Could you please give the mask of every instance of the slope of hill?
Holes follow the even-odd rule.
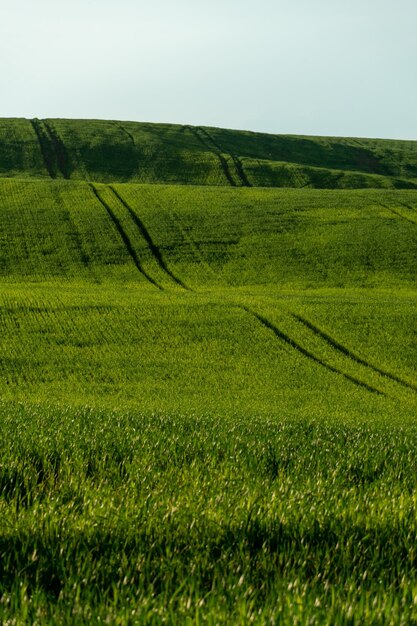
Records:
[[[53,119],[48,120],[2,119],[0,123],[0,177],[21,177],[58,178],[107,182],[166,183],[243,186],[338,188],[417,188],[417,142],[380,140],[284,136],[211,128],[160,124],[107,121]]]
[[[185,126],[90,121],[0,119],[0,619],[3,624],[253,624],[279,623],[324,625],[416,623],[417,556],[416,367],[417,143],[409,142],[277,136]]]
[[[277,289],[334,288],[354,287],[411,288],[415,287],[415,260],[417,256],[417,195],[414,191],[346,190],[243,189],[119,184],[109,185],[67,181],[21,181],[0,179],[0,280],[10,282],[81,281],[131,283],[152,289],[205,289],[211,287],[268,286]]]

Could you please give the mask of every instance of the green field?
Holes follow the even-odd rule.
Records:
[[[407,624],[417,622],[417,422],[417,307],[417,142],[278,136],[197,127],[97,121],[0,119],[0,331],[0,623],[231,624]]]

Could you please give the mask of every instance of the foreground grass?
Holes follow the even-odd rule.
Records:
[[[417,618],[416,490],[417,484],[417,426],[411,422],[388,424],[383,420],[354,423],[235,417],[229,420],[206,416],[174,417],[82,409],[76,410],[10,404],[1,406],[0,529],[0,618],[3,623],[199,623],[274,623],[281,621],[298,624],[409,623]]]
[[[272,137],[186,127],[16,120],[1,124],[0,203],[0,624],[169,623],[409,624],[417,622],[416,505],[417,383],[415,373],[417,202],[416,191],[242,189],[251,185],[414,187],[416,143]],[[129,181],[170,184],[118,184]]]

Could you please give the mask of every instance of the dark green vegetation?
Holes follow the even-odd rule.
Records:
[[[417,144],[410,142],[285,137],[177,126],[107,122],[1,120],[0,131],[0,465],[0,623],[167,623],[410,624],[417,620],[417,427],[416,324],[417,190]]]
[[[191,184],[243,186],[338,188],[406,188],[417,189],[417,142],[407,141],[305,137],[264,134],[211,128],[174,125],[107,121],[1,119],[0,124],[0,176],[29,178],[87,180],[109,183],[113,182]]]

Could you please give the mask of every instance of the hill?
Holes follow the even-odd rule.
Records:
[[[267,286],[275,289],[360,288],[414,288],[417,250],[417,195],[414,191],[346,190],[242,189],[195,186],[113,184],[109,185],[67,181],[25,181],[0,179],[0,279],[4,282],[84,281],[97,283],[113,281],[160,289],[182,289],[186,287],[196,290],[218,287]]]
[[[95,121],[0,119],[0,542],[0,623],[10,624],[300,624],[323,625],[416,623],[417,575],[416,349],[417,142],[277,136],[200,127]]]
[[[89,120],[52,120],[0,119],[0,177],[12,177],[59,178],[100,182],[121,182],[243,186],[338,188],[417,188],[417,142],[362,139],[328,138],[275,135],[201,127],[160,124]]]

